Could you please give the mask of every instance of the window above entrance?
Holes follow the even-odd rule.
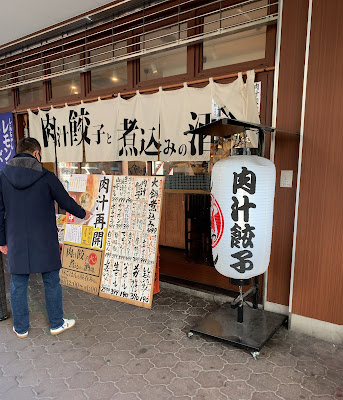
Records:
[[[116,43],[113,43],[101,46],[94,49],[90,50],[90,56],[89,58],[90,64],[100,63],[109,61],[112,63],[95,68],[91,70],[91,91],[95,91],[112,87],[125,86],[127,83],[127,62],[123,61],[114,63],[110,61],[114,58],[124,56],[127,50],[127,41],[123,40]]]

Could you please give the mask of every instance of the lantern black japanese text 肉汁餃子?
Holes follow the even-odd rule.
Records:
[[[232,156],[218,162],[214,165],[211,182],[211,228],[213,261],[218,272],[227,277],[237,279],[247,279],[264,273],[268,268],[270,256],[272,232],[274,196],[275,192],[275,167],[272,162],[262,157],[246,155]]]

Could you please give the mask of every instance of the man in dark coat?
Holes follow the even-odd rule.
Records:
[[[50,334],[57,334],[74,326],[75,320],[63,319],[62,289],[60,284],[59,273],[61,266],[54,201],[58,203],[60,207],[79,218],[85,218],[87,212],[70,197],[57,177],[41,165],[41,147],[38,141],[32,138],[23,138],[18,143],[16,156],[6,164],[0,174],[0,251],[8,255],[8,269],[11,274],[10,297],[13,319],[13,329],[18,337],[27,337],[29,327],[29,314],[27,292],[29,277],[30,273],[41,273],[44,283],[46,304],[50,325]]]

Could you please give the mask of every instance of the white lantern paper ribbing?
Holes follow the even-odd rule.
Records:
[[[274,164],[265,158],[257,156],[244,155],[240,156],[231,156],[216,163],[213,169],[211,181],[211,223],[212,251],[215,267],[222,275],[236,279],[247,279],[264,273],[268,268],[270,257],[276,172]]]

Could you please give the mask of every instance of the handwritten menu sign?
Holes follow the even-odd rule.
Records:
[[[106,245],[99,296],[110,298],[151,309],[156,263],[160,220],[164,182],[164,177],[148,176],[141,177],[135,176],[114,176]]]
[[[109,175],[96,175],[74,174],[70,176],[69,189],[69,194],[79,204],[90,214],[90,218],[85,220],[79,219],[71,214],[67,213],[66,223],[64,237],[64,243],[72,244],[94,249],[103,250],[105,245],[112,186],[112,180],[113,176]]]
[[[63,247],[63,267],[60,271],[60,279],[62,285],[68,286],[97,295],[99,292],[101,268],[103,253],[102,251],[79,247],[65,244]]]

